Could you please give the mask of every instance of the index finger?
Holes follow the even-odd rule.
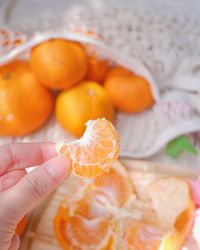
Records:
[[[22,169],[39,165],[52,158],[58,155],[57,154],[57,153],[53,143],[46,143],[33,142],[29,143],[19,143],[7,144],[0,146],[0,175],[1,175],[9,170],[16,169]]]

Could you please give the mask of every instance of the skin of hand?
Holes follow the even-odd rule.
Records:
[[[0,250],[18,250],[20,243],[20,239],[15,233],[16,226],[23,217],[44,198],[60,184],[69,175],[70,163],[66,158],[58,156],[53,143],[16,143],[14,144],[8,144],[0,146]],[[27,174],[26,168],[32,167],[37,167],[32,171]]]
[[[196,206],[200,208],[200,177],[198,180],[194,181],[191,182],[192,191],[193,197],[194,203],[195,201]]]

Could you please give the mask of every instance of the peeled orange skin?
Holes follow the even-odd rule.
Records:
[[[57,120],[65,130],[69,131],[69,132],[78,137],[82,135],[85,129],[85,124],[88,120],[93,119],[101,118],[105,117],[108,120],[112,122],[114,121],[115,113],[114,107],[106,92],[102,86],[95,82],[91,82],[85,81],[80,84],[69,90],[64,91],[59,94],[57,98],[55,108],[55,112]]]
[[[111,167],[109,171],[100,176],[95,178],[89,183],[87,187],[82,186],[81,192],[77,194],[73,193],[72,201],[66,200],[60,205],[53,220],[55,236],[63,250],[69,250],[132,250],[179,250],[183,245],[190,228],[194,212],[194,203],[192,200],[187,209],[178,216],[173,229],[164,229],[155,216],[152,222],[152,218],[144,217],[134,219],[133,217],[135,210],[131,210],[132,206],[129,207],[131,196],[135,194],[134,184],[129,177],[129,171],[123,169],[121,164],[117,163]],[[136,202],[134,195],[132,205]],[[142,209],[141,205],[138,209]]]
[[[177,219],[175,225],[176,232],[172,235],[168,237],[163,241],[162,245],[159,250],[180,250],[183,245],[185,240],[191,229],[193,218],[194,213],[196,208],[195,207],[193,202],[192,199],[189,206]]]
[[[104,83],[104,86],[110,98],[115,106],[119,111],[126,112],[134,113],[141,112],[149,108],[153,105],[154,101],[151,90],[150,85],[145,79],[139,76],[133,74],[122,68],[118,68],[117,71],[114,67],[109,73]]]
[[[105,177],[104,175],[94,178],[94,186],[90,186],[86,187],[83,197],[74,201],[77,206],[68,201],[61,203],[53,220],[54,230],[56,238],[63,249],[68,250],[72,250],[76,249],[83,250],[97,250],[111,250],[113,247],[115,236],[111,232],[115,223],[112,223],[112,219],[109,211],[105,211],[105,213],[101,213],[101,203],[97,201],[103,196],[106,202],[113,202],[118,205],[118,201],[123,201],[123,206],[127,200],[127,193],[129,196],[132,189],[127,173],[119,166],[115,166],[117,167],[110,172],[105,173]],[[110,196],[106,196],[108,189],[109,186],[113,192]],[[115,192],[115,188],[121,190],[119,195]],[[85,204],[89,203],[88,209],[85,209],[84,203]],[[94,213],[96,209],[100,209],[98,213]],[[109,183],[106,181],[110,179]],[[95,230],[92,230],[93,226]],[[84,231],[84,233],[80,232]]]
[[[0,136],[19,136],[27,134],[32,132],[41,127],[45,122],[51,113],[53,105],[53,98],[51,92],[47,88],[40,84],[30,70],[29,66],[26,62],[20,61],[14,61],[10,63],[1,67],[0,68]]]
[[[108,171],[112,164],[112,163],[116,161],[119,155],[119,140],[117,132],[111,122],[103,118],[102,119],[90,120],[86,123],[86,129],[82,137],[79,139],[70,142],[57,143],[56,147],[58,154],[65,156],[71,161],[71,172],[75,175],[81,177],[86,177],[90,178],[98,176],[107,171]]]
[[[80,82],[84,77],[87,71],[88,65],[87,57],[84,48],[80,44],[62,39],[54,39],[42,43],[33,48],[30,55],[30,65],[32,70],[40,82],[49,87],[55,89],[66,89]]]
[[[85,77],[85,80],[99,82],[97,83],[102,83],[105,79],[107,73],[109,69],[109,62],[107,60],[99,59],[95,56],[89,56],[88,61],[88,70]]]

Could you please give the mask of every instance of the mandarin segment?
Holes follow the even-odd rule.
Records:
[[[129,250],[159,250],[159,248],[161,244],[164,233],[162,232],[160,228],[150,224],[139,222],[140,223],[134,222],[130,222],[126,227],[124,232],[124,236],[123,236],[126,248],[124,249]]]
[[[68,235],[65,230],[66,226],[67,223],[69,219],[67,218],[69,217],[65,206],[62,204],[61,204],[57,211],[57,213],[53,220],[53,224],[54,228],[55,236],[61,245],[64,250],[68,250],[71,249],[70,244],[68,237]]]
[[[79,215],[70,216],[66,207],[61,205],[54,219],[54,228],[56,232],[56,237],[57,239],[65,250],[87,250],[102,249],[105,245],[109,243],[110,237],[110,221],[108,218],[104,217],[95,218],[92,220]]]
[[[71,240],[72,244],[78,247],[81,247],[82,245],[88,249],[94,249],[96,246],[101,244],[104,239],[105,238],[106,238],[109,233],[109,230],[110,222],[108,219],[100,218],[92,220],[88,220],[80,217],[79,216],[75,216],[71,218],[67,228],[68,233]]]
[[[75,211],[76,214],[90,220],[96,218],[104,216],[109,217],[109,215],[102,206],[102,205],[94,201],[95,197],[87,197],[91,200],[89,200],[85,198],[80,202],[76,210]]]
[[[57,145],[57,149],[59,154],[64,155],[64,154],[68,157],[72,164],[72,174],[83,177],[94,177],[100,175],[109,169],[113,162],[117,160],[119,153],[119,142],[118,135],[114,127],[110,122],[103,118],[104,119],[91,120],[86,123],[86,130],[82,138],[69,142]]]
[[[101,176],[94,179],[94,184],[105,193],[107,197],[109,197],[111,202],[120,207],[124,205],[128,200],[130,196],[133,191],[133,187],[129,178],[126,171],[118,164],[116,164],[110,169],[108,173],[106,173]]]

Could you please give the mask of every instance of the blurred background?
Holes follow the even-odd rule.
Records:
[[[57,0],[56,2],[52,0],[45,0],[41,1],[37,0],[1,0],[0,3],[1,9],[3,9],[5,4],[10,6],[10,12],[6,15],[7,20],[11,25],[16,26],[20,23],[23,27],[27,25],[21,23],[23,18],[23,22],[33,23],[41,19],[45,24],[48,21],[43,19],[49,18],[53,20],[58,23],[63,19],[64,12],[78,8],[96,8],[100,10],[101,8],[105,8],[108,10],[115,7],[124,8],[130,8],[134,9],[141,8],[147,11],[154,10],[156,15],[158,15],[160,11],[162,13],[170,12],[184,15],[190,18],[199,18],[200,4],[198,0],[193,0],[189,1],[185,0],[177,0],[173,1],[171,0],[167,1],[163,0],[126,0],[122,1],[118,0],[98,0],[94,1],[90,0],[78,0],[74,1],[66,0]]]
[[[155,80],[160,97],[161,104],[172,103],[177,100],[187,106],[187,112],[182,115],[182,111],[170,104],[165,115],[161,116],[157,109],[153,109],[138,115],[118,114],[116,124],[120,134],[122,143],[122,156],[136,157],[140,154],[140,158],[147,157],[151,160],[171,164],[179,164],[185,166],[191,165],[197,167],[200,159],[198,153],[196,156],[185,153],[181,154],[177,159],[173,159],[166,155],[165,147],[168,142],[181,134],[188,136],[192,145],[196,147],[196,151],[199,152],[200,111],[199,94],[200,89],[198,84],[199,80],[200,50],[200,2],[196,0],[167,0],[126,0],[122,1],[90,0],[83,1],[57,0],[0,0],[0,21],[2,25],[29,35],[33,35],[39,32],[63,32],[76,25],[90,28],[102,36],[106,44],[142,62],[148,69]],[[0,137],[0,143],[22,140],[31,140],[46,139],[58,140],[71,135],[60,127],[52,118],[48,124],[36,133],[23,137]],[[155,150],[149,153],[153,143]],[[130,137],[136,140],[130,144]],[[173,136],[167,132],[174,130]],[[190,120],[193,126],[187,125]],[[145,130],[149,133],[144,134]]]

